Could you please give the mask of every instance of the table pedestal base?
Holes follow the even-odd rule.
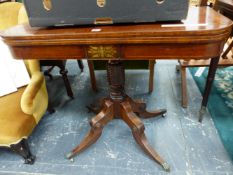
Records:
[[[100,136],[105,125],[113,119],[118,118],[122,119],[131,129],[135,140],[148,155],[154,160],[158,163],[167,171],[170,169],[168,165],[156,152],[149,144],[146,137],[144,132],[145,128],[143,122],[138,117],[147,118],[155,117],[161,115],[165,116],[166,110],[164,109],[151,112],[146,111],[146,104],[142,102],[137,102],[133,100],[128,96],[124,92],[124,69],[123,65],[121,61],[110,61],[107,65],[108,80],[110,87],[110,97],[103,99],[99,108],[97,107],[89,107],[89,109],[98,114],[93,118],[92,118],[90,122],[91,128],[89,132],[86,136],[77,147],[73,149],[71,153],[67,154],[67,158],[70,159],[97,141]]]

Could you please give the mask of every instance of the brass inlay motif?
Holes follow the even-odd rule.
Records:
[[[106,4],[106,0],[97,0],[97,5],[100,7],[104,7]]]
[[[117,48],[113,46],[109,45],[101,45],[99,46],[89,46],[87,50],[88,58],[117,58],[118,56]]]
[[[52,9],[52,4],[51,0],[41,0],[43,1],[43,5],[46,10],[48,11]]]

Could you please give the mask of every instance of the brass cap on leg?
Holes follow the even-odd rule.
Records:
[[[170,172],[170,167],[166,162],[162,164],[163,169],[167,172]]]

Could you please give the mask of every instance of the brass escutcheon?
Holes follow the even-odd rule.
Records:
[[[165,2],[165,0],[156,0],[157,5],[158,4],[161,4]]]
[[[97,5],[100,7],[104,7],[106,4],[106,0],[97,0]]]
[[[41,0],[43,1],[43,5],[46,10],[49,11],[52,9],[52,4],[51,0]]]

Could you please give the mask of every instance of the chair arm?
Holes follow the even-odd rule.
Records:
[[[44,77],[41,72],[37,71],[32,74],[30,83],[29,83],[24,92],[21,98],[21,108],[23,112],[27,114],[32,115],[34,111],[34,107],[33,103],[36,96],[38,92],[42,87],[44,81]]]

